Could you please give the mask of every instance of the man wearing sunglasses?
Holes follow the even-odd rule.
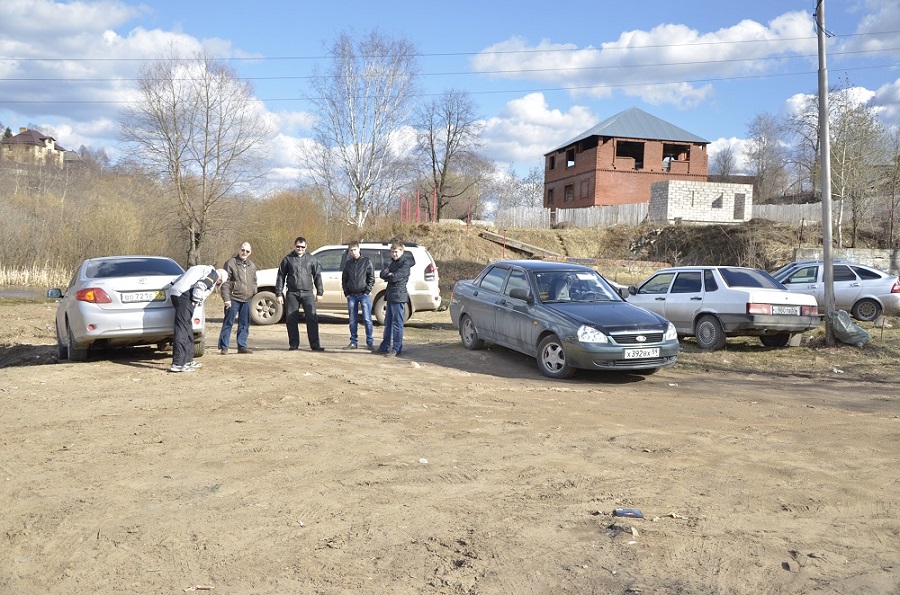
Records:
[[[275,287],[275,293],[280,304],[285,304],[285,318],[290,350],[299,350],[299,310],[302,305],[310,348],[314,351],[325,351],[320,344],[316,303],[321,300],[324,292],[319,263],[315,257],[307,253],[307,240],[303,237],[297,237],[294,242],[294,250],[283,259],[278,269]]]
[[[228,352],[231,332],[236,318],[237,320],[237,350],[239,354],[248,354],[253,353],[247,344],[249,335],[251,299],[257,292],[256,272],[257,268],[250,258],[252,249],[250,243],[244,242],[240,247],[238,254],[232,257],[226,262],[224,269],[228,274],[228,279],[221,287],[221,293],[225,308],[224,318],[218,342],[219,353],[225,356]]]

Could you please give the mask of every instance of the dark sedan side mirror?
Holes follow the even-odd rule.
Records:
[[[49,289],[47,293],[47,297],[50,298],[58,299],[62,297],[63,295],[62,291],[58,288],[52,288],[54,289]]]
[[[511,289],[509,294],[511,298],[520,299],[525,301],[530,302],[531,300],[530,292],[526,289],[522,288],[515,288]]]
[[[634,286],[630,286],[625,289],[622,297],[626,300],[629,295],[636,295],[637,293],[637,288]]]

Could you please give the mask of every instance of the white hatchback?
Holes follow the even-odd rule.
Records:
[[[437,265],[425,247],[414,243],[404,243],[406,256],[412,263],[407,289],[409,297],[405,312],[407,320],[417,311],[435,311],[441,306],[441,300]],[[317,314],[344,317],[348,315],[346,298],[343,294],[341,284],[343,266],[347,257],[347,245],[326,245],[310,253],[320,262],[324,293],[323,298],[316,306]],[[275,292],[277,268],[257,270],[257,294],[252,297],[250,315],[253,323],[264,325],[280,322],[283,318],[283,305],[277,302]],[[361,255],[369,257],[372,262],[375,274],[375,282],[371,296],[373,303],[373,317],[380,325],[384,322],[386,306],[385,298],[386,282],[379,277],[379,272],[390,262],[390,243],[359,242]]]

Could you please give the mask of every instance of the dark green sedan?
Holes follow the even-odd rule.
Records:
[[[489,265],[474,279],[457,281],[450,302],[451,319],[459,330],[463,345],[468,349],[480,349],[486,340],[536,358],[539,370],[550,378],[568,378],[578,369],[633,371],[647,373],[674,364],[680,349],[675,327],[661,316],[626,302],[617,291],[593,269],[577,264],[543,261],[499,261]]]

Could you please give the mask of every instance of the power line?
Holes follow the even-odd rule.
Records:
[[[543,92],[579,91],[597,89],[612,89],[634,87],[668,85],[686,83],[692,84],[727,81],[736,81],[754,79],[781,78],[813,75],[817,71],[801,71],[788,73],[746,75],[742,76],[700,78],[696,79],[659,81],[555,87],[542,87],[523,89],[512,89],[473,91],[468,92],[473,95],[517,94]],[[128,105],[135,102],[116,100],[15,100],[0,99],[0,105],[9,104],[90,105]],[[848,71],[895,68],[900,67],[900,63],[882,65],[864,66],[840,69],[844,71]],[[268,103],[305,100],[304,97],[253,99],[257,102]],[[414,97],[429,97],[442,95],[440,93],[416,93]]]
[[[768,39],[726,40],[683,42],[668,44],[654,44],[635,46],[587,47],[544,48],[505,50],[490,50],[454,52],[413,53],[415,57],[423,58],[436,57],[463,57],[467,56],[548,53],[575,52],[590,52],[633,51],[637,50],[709,46],[724,46],[738,44],[751,44],[762,43],[771,44],[800,41],[816,41],[816,36]],[[6,57],[0,57],[0,61],[33,62],[153,62],[158,58],[137,58],[115,57],[92,58],[64,57]],[[230,62],[296,61],[331,59],[328,55],[306,56],[245,56],[223,57],[222,60]],[[900,31],[880,31],[874,32],[837,35],[831,34],[835,38],[893,36],[900,35]],[[193,58],[170,58],[175,61],[193,61]]]
[[[787,58],[781,56],[767,56],[755,58],[740,58],[716,60],[699,60],[675,62],[658,62],[646,64],[624,64],[592,66],[522,69],[489,70],[422,73],[421,76],[428,77],[505,74],[570,72],[644,68],[663,68],[683,66],[709,65],[777,60],[782,61]],[[50,77],[0,77],[0,82],[98,82],[135,82],[142,79],[117,77],[111,78],[72,78]],[[239,80],[246,81],[291,80],[308,80],[315,77],[311,75],[280,75],[278,76],[248,77],[235,77]],[[893,47],[874,50],[862,50],[830,53],[831,56],[843,56],[900,51],[900,47]],[[817,54],[797,54],[786,59],[798,59],[815,58]],[[190,78],[177,78],[176,81],[194,80]],[[884,67],[892,67],[897,65],[888,65]]]

